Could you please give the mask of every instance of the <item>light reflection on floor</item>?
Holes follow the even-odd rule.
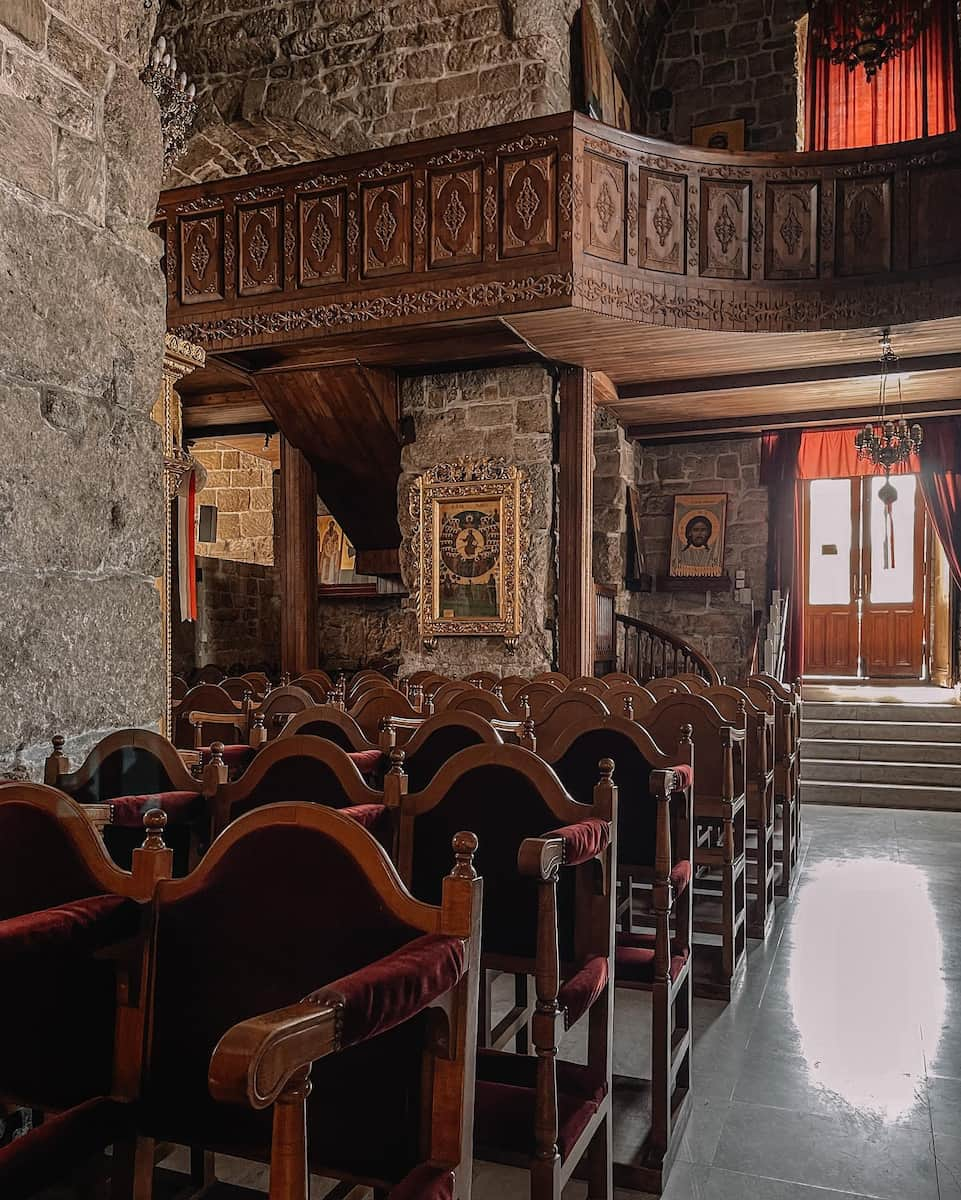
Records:
[[[895,1122],[914,1107],[924,1066],[920,1038],[921,1028],[939,1044],[945,1016],[946,987],[941,977],[942,939],[922,869],[886,858],[830,859],[809,866],[792,925],[788,986],[793,1019],[799,1035],[799,1045],[812,1083],[836,1094],[851,1110],[874,1114],[888,1122]]]

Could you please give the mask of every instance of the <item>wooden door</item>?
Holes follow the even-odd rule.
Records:
[[[805,483],[802,514],[804,541],[804,674],[820,676],[857,676],[859,672],[859,623],[857,582],[859,578],[860,544],[860,481],[851,479],[817,479]]]
[[[915,476],[902,476],[891,481],[899,494],[891,509],[894,534],[893,548],[885,544],[884,506],[877,497],[885,478],[874,476],[862,480],[862,651],[865,673],[869,678],[920,677],[923,658],[924,600],[924,516],[922,501]]]

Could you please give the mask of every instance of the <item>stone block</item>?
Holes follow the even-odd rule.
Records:
[[[42,0],[0,0],[0,26],[3,26],[35,49],[42,49],[45,38],[47,18],[47,10]]]
[[[47,38],[47,52],[51,63],[76,81],[83,90],[93,95],[99,95],[104,89],[110,69],[110,60],[101,47],[62,21],[55,15],[51,15]]]
[[[250,493],[249,489],[228,487],[216,491],[216,502],[219,511],[223,513],[237,513],[245,511],[249,508]]]
[[[57,199],[60,205],[67,210],[84,216],[99,225],[104,224],[105,204],[105,155],[99,146],[62,129],[58,140],[56,165]]]
[[[263,487],[267,470],[266,463],[264,468],[260,469],[242,466],[238,469],[229,471],[229,486],[233,488],[256,488]]]
[[[55,136],[53,128],[45,115],[18,97],[0,94],[0,144],[16,148],[16,154],[6,154],[0,162],[0,175],[14,185],[39,196],[51,199],[54,188],[54,152]],[[27,236],[28,224],[22,227],[23,237]]]
[[[218,546],[226,543],[241,536],[240,513],[218,512]]]
[[[97,114],[95,100],[83,92],[67,83],[51,71],[42,60],[34,59],[8,48],[4,57],[0,79],[5,90],[37,107],[55,123],[71,129],[82,137],[93,138],[97,131]]]
[[[273,495],[272,490],[265,488],[256,488],[251,489],[249,507],[251,511],[264,511],[273,512]]]
[[[271,513],[259,511],[240,512],[240,521],[241,535],[246,538],[251,537],[269,537],[273,531],[273,522]]]
[[[738,479],[740,476],[740,457],[736,454],[723,454],[718,456],[716,467],[716,474],[719,479]]]
[[[240,452],[235,450],[224,450],[222,460],[222,468],[228,470],[234,470],[239,469],[240,463]]]
[[[467,413],[467,422],[468,426],[477,428],[503,426],[513,426],[514,404],[480,404],[471,406]]]
[[[146,224],[152,217],[161,180],[163,152],[158,105],[133,71],[121,68],[116,70],[104,103],[103,119],[104,141],[107,157],[107,185],[106,212],[121,222],[128,221]]]

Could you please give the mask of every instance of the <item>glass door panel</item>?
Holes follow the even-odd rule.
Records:
[[[822,479],[810,481],[810,521],[808,563],[808,603],[814,605],[845,606],[851,604],[851,556],[853,532],[850,519],[851,499],[851,483],[849,479]]]
[[[915,503],[916,481],[915,476],[903,476],[894,481],[899,496],[892,506],[893,528],[894,532],[893,563],[885,553],[886,530],[884,505],[877,495],[884,482],[884,477],[873,477],[865,481],[869,487],[869,529],[868,544],[870,579],[869,603],[874,604],[912,604],[914,599],[915,579]]]
[[[818,676],[857,676],[859,664],[859,597],[856,591],[860,537],[860,481],[845,479],[814,479],[806,485],[804,512],[806,582],[804,620],[804,674]]]

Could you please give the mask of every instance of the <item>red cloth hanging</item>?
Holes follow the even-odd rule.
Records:
[[[813,17],[809,25],[805,72],[805,149],[819,151],[878,145],[934,136],[958,129],[958,24],[955,0],[934,0],[928,12],[925,28],[912,48],[885,63],[869,83],[861,66],[852,70],[816,53],[815,45],[820,39]],[[844,3],[835,0],[832,16],[834,24],[850,27],[851,22],[843,22]],[[911,0],[894,0],[894,7],[905,13],[912,5]]]
[[[181,621],[196,621],[197,609],[195,524],[197,483],[195,470],[191,470],[182,484],[177,497],[178,527],[178,574],[180,615]]]
[[[919,483],[929,517],[944,550],[956,583],[961,586],[961,417],[935,419],[925,423],[925,440],[922,447]]]
[[[854,439],[862,426],[805,431],[801,437],[797,466],[797,479],[844,478],[871,476],[882,473],[870,460],[858,458]],[[917,456],[912,455],[907,462],[898,464],[891,469],[891,475],[917,474],[921,468]]]

